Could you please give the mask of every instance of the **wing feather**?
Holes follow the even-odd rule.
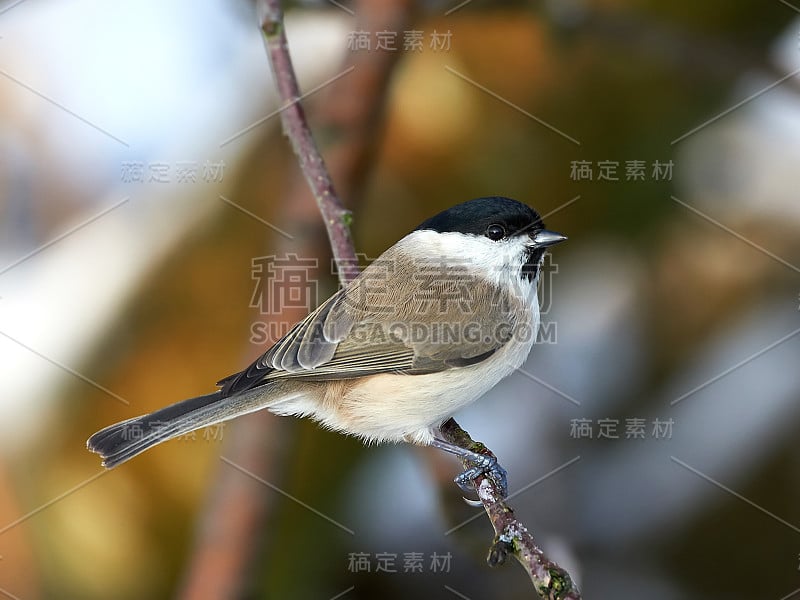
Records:
[[[345,379],[383,373],[421,374],[471,366],[489,358],[510,339],[519,313],[518,301],[486,281],[468,278],[462,271],[456,276],[443,276],[419,277],[419,268],[397,245],[385,252],[380,259],[365,269],[353,282],[330,297],[245,370],[220,381],[223,395],[227,396],[277,379],[298,378],[314,380]]]

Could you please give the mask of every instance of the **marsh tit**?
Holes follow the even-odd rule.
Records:
[[[524,363],[536,338],[540,318],[537,288],[546,249],[567,237],[545,229],[538,212],[519,202],[505,197],[484,197],[461,203],[426,220],[381,255],[346,286],[336,292],[244,370],[217,382],[220,389],[108,427],[90,436],[86,447],[102,456],[104,467],[112,468],[159,443],[194,430],[262,409],[281,415],[308,416],[328,428],[361,438],[367,442],[405,442],[434,446],[469,460],[474,466],[455,479],[464,488],[476,475],[487,472],[505,482],[504,474],[494,460],[437,438],[437,428],[459,409],[471,403]]]

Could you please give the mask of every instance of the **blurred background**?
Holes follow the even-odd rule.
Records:
[[[540,342],[525,367],[456,418],[467,431],[493,449],[509,472],[513,506],[547,552],[571,571],[587,598],[800,599],[800,199],[800,2],[561,0],[534,2],[309,2],[288,5],[287,30],[310,121],[353,218],[356,248],[370,259],[429,216],[469,197],[506,194],[534,206],[569,242],[554,249],[541,290],[544,314]],[[238,370],[336,288],[326,238],[279,124],[279,109],[253,6],[246,1],[18,1],[0,3],[0,504],[0,595],[13,599],[219,597],[254,598],[531,598],[531,584],[517,564],[491,570],[484,562],[493,531],[481,510],[466,506],[452,480],[460,465],[430,448],[368,447],[304,421],[256,414],[170,442],[108,473],[83,444],[98,428],[213,389],[214,381]]]

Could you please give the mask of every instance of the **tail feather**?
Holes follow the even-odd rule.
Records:
[[[133,418],[107,427],[92,435],[87,441],[87,448],[103,457],[103,467],[112,468],[157,444],[200,428],[219,422],[248,410],[235,411],[238,403],[230,398],[223,398],[221,392],[217,392],[189,399],[166,407],[149,414]],[[254,410],[257,406],[248,408]]]

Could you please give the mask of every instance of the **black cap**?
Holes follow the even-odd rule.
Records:
[[[456,205],[428,219],[418,226],[415,230],[433,230],[441,233],[448,232],[456,232],[483,236],[490,225],[499,225],[505,228],[509,235],[520,233],[530,235],[544,228],[541,218],[537,212],[525,204],[506,197],[495,196],[474,199]]]

